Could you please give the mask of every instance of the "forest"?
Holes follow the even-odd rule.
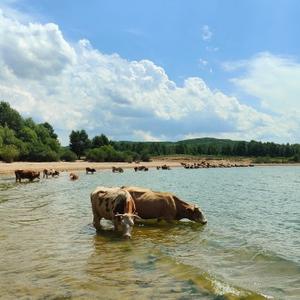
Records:
[[[38,124],[30,118],[25,118],[17,111],[10,107],[9,103],[2,101],[0,104],[0,159],[6,162],[21,161],[74,161],[77,159],[84,159],[90,161],[104,162],[113,161],[117,162],[122,161],[130,162],[135,161],[149,161],[152,156],[186,155],[216,157],[222,158],[227,157],[249,157],[256,158],[257,162],[273,161],[269,158],[282,158],[282,162],[300,162],[300,144],[279,144],[271,142],[251,141],[235,141],[227,139],[205,138],[192,139],[173,142],[147,142],[117,141],[109,140],[105,134],[101,134],[90,138],[84,129],[71,131],[69,145],[63,148],[60,143],[52,125],[47,122]]]

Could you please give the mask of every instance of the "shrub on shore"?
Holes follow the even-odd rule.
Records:
[[[18,149],[13,145],[6,145],[4,146],[3,146],[0,152],[0,156],[4,162],[11,163],[17,160],[18,160],[20,153]]]
[[[69,162],[73,162],[77,159],[77,155],[72,151],[69,149],[64,149],[61,154],[60,157],[61,160]]]

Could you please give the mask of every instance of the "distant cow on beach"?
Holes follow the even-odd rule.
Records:
[[[20,170],[15,170],[16,183],[17,181],[21,182],[21,179],[29,179],[29,181],[33,181],[36,178],[40,179],[40,172],[35,171],[31,170],[26,170],[18,169]]]

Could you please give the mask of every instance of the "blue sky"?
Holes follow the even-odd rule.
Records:
[[[77,73],[80,78],[88,72],[85,66],[89,64],[89,78],[80,80],[80,85],[86,88],[103,70],[110,72],[111,80],[105,81],[105,88],[94,93],[108,93],[112,104],[123,98],[123,107],[108,107],[101,96],[95,103],[82,91],[86,97],[85,106],[103,107],[110,115],[118,114],[118,124],[115,128],[108,120],[97,127],[96,115],[91,113],[92,107],[84,115],[81,110],[72,112],[81,117],[94,119],[94,125],[83,122],[72,122],[64,129],[62,119],[57,127],[62,139],[66,141],[67,131],[71,126],[79,127],[88,126],[90,134],[96,134],[103,131],[115,139],[175,139],[206,135],[232,138],[270,140],[281,142],[299,142],[298,130],[300,125],[296,113],[300,111],[300,105],[294,96],[299,91],[296,81],[299,77],[300,29],[299,22],[300,2],[286,0],[232,1],[95,1],[47,0],[35,1],[11,1],[3,1],[1,6],[6,26],[11,26],[10,20],[18,21],[19,26],[28,26],[21,36],[15,26],[11,34],[16,34],[16,41],[27,35],[31,36],[31,40],[40,38],[30,28],[29,23],[40,24],[47,34],[47,39],[40,45],[57,45],[57,54],[51,52],[52,58],[64,51],[67,42],[69,52],[60,59],[71,61],[73,69],[69,74]],[[13,61],[6,53],[7,49],[0,44],[3,64],[16,75],[14,84],[19,86],[18,91],[26,89],[33,101],[42,101],[39,119],[50,119],[49,113],[43,113],[50,98],[48,91],[49,77],[45,81],[41,77],[29,80],[31,84],[47,90],[43,95],[37,95],[25,88],[26,77],[18,77],[16,62],[27,65],[31,50],[28,46],[15,53]],[[130,87],[139,94],[130,95],[123,80],[129,71],[139,77],[155,79],[156,85],[145,91],[144,82]],[[32,113],[13,91],[7,92],[7,87],[0,96],[13,95],[14,100],[6,99],[26,114]],[[81,40],[88,41],[89,58],[84,63],[82,53],[78,49]],[[69,95],[66,85],[59,90],[62,98],[70,96],[78,107],[81,100]],[[47,27],[50,22],[57,26],[55,33],[64,39],[58,43]],[[116,61],[110,62],[112,53],[122,59],[122,71],[118,70]],[[141,75],[133,65],[136,60],[146,71]],[[131,114],[141,115],[146,109],[149,116],[142,121]],[[69,64],[62,64],[60,74],[69,69]],[[135,105],[139,95],[144,95],[142,103]],[[8,80],[2,76],[2,86],[8,85]],[[196,78],[200,80],[187,84],[188,78]],[[174,82],[176,91],[169,89],[170,82]],[[93,65],[100,69],[92,75]],[[144,61],[151,62],[154,66],[144,65]],[[38,56],[39,48],[31,52]],[[99,54],[96,60],[93,54],[96,50]],[[74,59],[69,59],[74,48]],[[107,59],[113,66],[112,70],[107,63]],[[254,118],[247,120],[249,113]],[[120,126],[128,129],[119,131]],[[188,109],[182,104],[183,98]],[[103,83],[100,75],[98,83]],[[163,106],[156,110],[157,105]]]

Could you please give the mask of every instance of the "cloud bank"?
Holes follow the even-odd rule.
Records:
[[[261,112],[248,105],[243,104],[236,98],[217,91],[211,90],[201,78],[195,77],[186,78],[181,86],[170,80],[164,69],[148,60],[128,61],[117,54],[107,55],[94,48],[89,41],[84,39],[73,43],[66,40],[56,24],[25,23],[11,18],[0,11],[0,99],[7,101],[25,116],[32,116],[35,120],[51,122],[64,145],[68,143],[68,136],[71,130],[84,128],[92,135],[103,133],[115,139],[173,140],[194,136],[210,136],[246,139],[257,139],[281,141],[292,139],[299,125],[286,121],[282,115],[278,116]],[[244,64],[249,71],[245,77],[234,79],[234,83],[242,88],[251,92],[256,83],[259,67],[252,69]],[[264,90],[257,90],[257,96],[265,97]],[[264,98],[266,105],[268,100]]]

